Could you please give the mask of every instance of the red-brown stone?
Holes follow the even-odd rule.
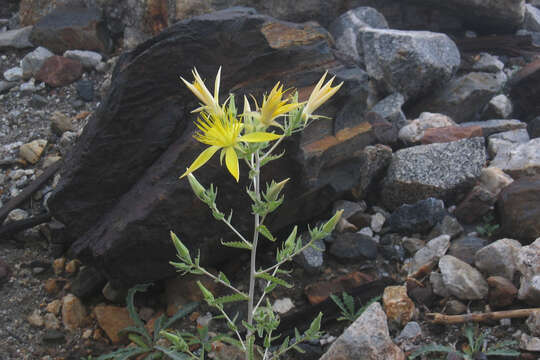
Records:
[[[44,82],[53,87],[61,87],[72,83],[81,77],[83,70],[81,63],[75,60],[59,56],[52,56],[46,60],[36,76],[36,79]]]
[[[518,290],[511,281],[503,277],[499,276],[490,276],[487,280],[489,287],[489,295],[488,293],[489,304],[494,308],[499,308],[508,306],[512,304],[517,296]]]
[[[421,142],[423,144],[440,143],[444,143],[449,142],[475,137],[482,136],[482,128],[478,126],[463,127],[459,126],[446,126],[448,127],[430,128],[425,130]]]

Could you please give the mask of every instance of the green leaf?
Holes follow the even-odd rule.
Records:
[[[136,310],[134,306],[134,297],[136,292],[144,292],[153,284],[147,283],[149,284],[140,284],[133,287],[129,289],[126,298],[127,307],[130,317],[134,322],[137,327],[144,328],[144,324],[139,317]]]
[[[250,250],[252,249],[252,245],[250,244],[248,244],[242,241],[225,242],[221,241],[221,244],[228,247],[244,249]]]
[[[332,218],[327,221],[322,227],[322,231],[327,235],[331,233],[334,229],[342,215],[344,210],[343,209],[338,211],[337,211]]]
[[[205,299],[209,304],[213,303],[215,299],[214,296],[211,291],[210,291],[199,281],[197,281],[197,285],[198,285]]]
[[[181,242],[175,233],[171,231],[170,234],[171,238],[176,249],[179,257],[181,259],[187,263],[191,264],[192,263],[191,256],[190,256],[188,248]]]
[[[263,235],[264,237],[273,242],[277,239],[274,237],[266,226],[261,224],[262,225],[259,225],[257,229],[259,233]]]
[[[152,342],[152,339],[148,333],[146,329],[147,328],[134,326],[129,326],[117,332],[121,335],[128,334],[135,334],[139,335],[145,339],[147,340],[145,342],[149,347]]]
[[[486,355],[491,356],[507,356],[516,357],[521,355],[522,354],[518,351],[511,349],[498,349],[494,350],[489,350],[483,353]]]
[[[155,349],[160,351],[171,359],[174,360],[190,360],[190,358],[187,354],[179,353],[173,350],[171,350],[161,346],[154,346]]]
[[[282,279],[275,277],[266,273],[259,273],[255,276],[258,278],[261,278],[275,284],[283,286],[287,288],[292,288],[292,285],[288,283]]]
[[[241,294],[235,293],[237,294],[233,294],[225,296],[220,297],[215,299],[215,303],[217,304],[221,304],[235,302],[242,301],[246,301],[250,298],[245,294]]]
[[[306,331],[311,335],[315,335],[320,331],[321,321],[323,314],[322,312],[319,312],[318,316],[314,319],[310,325],[309,329]]]
[[[223,272],[220,271],[218,275],[218,279],[225,283],[229,285],[231,284],[230,281]]]
[[[125,347],[127,348],[122,348],[111,353],[99,356],[96,360],[107,360],[111,359],[118,360],[127,360],[131,358],[144,353],[148,351],[147,349],[142,349],[138,347],[128,347],[130,348]]]
[[[154,338],[154,344],[159,338],[159,334],[160,332],[163,328],[163,323],[165,319],[165,317],[166,316],[162,315],[154,322],[154,328],[153,332]]]
[[[144,337],[134,333],[130,333],[128,336],[128,339],[140,347],[147,350],[147,351],[151,349],[150,348],[149,344],[146,343]]]
[[[305,352],[305,350],[304,350],[297,345],[294,345],[292,348],[298,352],[302,354],[306,353]]]

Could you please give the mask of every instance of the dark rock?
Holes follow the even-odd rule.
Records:
[[[514,106],[514,111],[517,117],[530,118],[540,115],[540,105],[537,101],[540,95],[540,59],[532,62],[523,67],[516,73],[512,77],[509,83],[509,94]]]
[[[387,29],[388,25],[384,17],[376,10],[370,7],[360,7],[348,11],[341,15],[330,25],[329,30],[335,41],[337,49],[357,63],[364,63],[362,41],[357,45],[358,39],[362,37],[362,30],[366,28],[380,28]]]
[[[75,85],[77,92],[79,96],[83,101],[88,102],[93,101],[94,97],[94,93],[93,82],[90,80],[78,80]]]
[[[387,168],[392,158],[392,149],[386,145],[377,144],[377,145],[365,147],[360,154],[359,160],[360,174],[361,174],[358,183],[352,188],[353,195],[358,199],[363,199],[369,194],[384,175]]]
[[[30,40],[30,35],[32,30],[31,26],[11,30],[3,32],[0,32],[0,49],[9,48],[15,48],[20,49],[25,48],[29,48],[34,46]]]
[[[0,80],[0,94],[8,91],[18,85],[18,83],[14,81],[8,81]]]
[[[374,112],[368,112],[365,117],[366,121],[368,121],[373,130],[377,143],[386,144],[395,144],[398,137],[398,130],[396,126],[383,118],[382,116]]]
[[[402,233],[425,233],[429,231],[446,216],[446,212],[443,201],[435,198],[430,198],[416,202],[412,205],[408,204],[403,205],[393,212],[388,222],[391,231]]]
[[[513,303],[518,293],[518,289],[516,288],[512,282],[504,277],[498,276],[492,276],[487,279],[489,290],[488,298],[490,306],[496,309],[497,308],[507,307]]]
[[[382,198],[384,205],[391,210],[405,203],[413,203],[431,197],[435,197],[450,202],[456,202],[463,193],[470,189],[481,172],[486,160],[486,154],[483,138],[477,137],[476,138],[461,140],[448,143],[443,143],[414,146],[395,152],[383,183]]]
[[[425,287],[419,286],[417,282],[411,281],[407,281],[407,293],[410,298],[413,299],[416,304],[420,305],[424,305],[428,307],[428,308],[432,305],[436,298],[436,296],[433,291],[429,282]]]
[[[66,231],[75,242],[70,249],[80,257],[86,257],[107,275],[112,285],[137,283],[160,279],[174,273],[174,268],[167,263],[175,257],[168,231],[173,230],[191,250],[200,250],[203,264],[215,264],[231,258],[231,251],[214,251],[220,239],[233,239],[233,234],[215,221],[206,206],[195,198],[187,181],[178,181],[179,174],[205,147],[193,139],[195,117],[191,112],[199,102],[177,79],[179,74],[187,78],[195,65],[204,78],[213,78],[219,66],[223,65],[222,94],[236,92],[239,99],[244,93],[252,93],[257,97],[280,81],[299,90],[301,100],[305,99],[326,68],[332,68],[336,78],[345,82],[339,93],[318,113],[332,117],[335,121],[316,121],[303,133],[282,144],[286,153],[280,161],[270,164],[263,174],[271,174],[272,179],[292,178],[285,190],[286,202],[268,224],[275,232],[291,224],[306,222],[329,207],[339,196],[340,191],[350,190],[360,176],[357,159],[364,147],[375,141],[370,127],[361,117],[367,95],[366,74],[360,69],[345,69],[333,56],[328,43],[328,34],[317,27],[287,23],[257,14],[252,9],[234,8],[179,22],[120,58],[114,72],[109,95],[103,99],[101,108],[85,128],[75,147],[66,158],[61,181],[49,201],[50,212],[66,225]],[[242,190],[248,184],[243,176],[239,184],[213,160],[196,173],[201,184],[219,184],[219,207],[234,209],[234,224],[240,232],[248,232],[251,225],[250,209],[244,205],[250,202]]]
[[[30,100],[29,101],[29,105],[34,108],[39,109],[40,109],[47,105],[48,103],[48,99],[43,96],[37,94],[33,94]]]
[[[330,247],[330,253],[336,257],[341,259],[354,260],[375,259],[377,255],[377,243],[369,236],[357,233],[345,233],[336,237],[336,238]]]
[[[527,130],[531,139],[540,137],[540,116],[537,116],[527,124]]]
[[[528,244],[540,236],[540,176],[524,177],[517,180],[502,190],[497,201],[497,208],[502,232],[512,239],[518,240],[523,244]]]
[[[106,282],[105,278],[101,272],[95,268],[91,266],[86,266],[81,268],[76,277],[72,283],[72,293],[78,297],[85,297],[93,295],[97,293],[102,289]]]
[[[441,222],[437,223],[429,234],[428,238],[432,239],[441,235],[449,235],[452,239],[456,237],[461,234],[464,230],[458,220],[452,216],[446,215]]]
[[[316,240],[313,245],[317,247],[320,251],[312,247],[309,247],[295,257],[294,260],[296,263],[303,267],[305,271],[309,274],[316,274],[320,272],[324,263],[324,259],[323,254],[326,249],[325,244],[323,240]],[[303,234],[304,244],[309,240],[309,234]]]
[[[107,52],[111,49],[112,43],[110,39],[103,19],[100,12],[97,8],[67,7],[60,7],[55,9],[50,13],[39,20],[34,26],[30,35],[30,41],[35,45],[42,46],[57,54],[61,54],[68,50],[91,50],[101,52]]]
[[[52,343],[57,344],[63,344],[65,341],[65,334],[62,332],[57,330],[49,329],[44,331],[41,338],[43,343],[48,343],[48,344]]]
[[[497,199],[496,195],[481,185],[477,185],[469,192],[465,198],[457,207],[454,213],[457,218],[461,221],[468,224],[474,223],[478,221],[492,209]]]
[[[8,281],[11,275],[11,270],[8,264],[1,258],[0,259],[0,284],[4,283],[4,282]]]
[[[334,279],[326,281],[322,281],[307,285],[304,290],[309,302],[312,304],[318,304],[328,299],[331,294],[340,293],[346,290],[346,292],[358,287],[363,284],[370,282],[374,280],[373,276],[360,272],[356,271],[345,275],[340,276]]]
[[[441,90],[427,97],[418,103],[411,111],[414,115],[425,111],[445,114],[451,117],[456,123],[460,123],[474,120],[475,116],[479,113],[494,95],[500,92],[506,80],[506,76],[503,72],[495,74],[489,73],[474,72],[456,78],[447,83]]]
[[[474,265],[475,261],[475,256],[476,252],[488,244],[487,240],[474,236],[464,236],[452,241],[449,249],[448,254],[453,256],[469,264],[470,265]]]
[[[424,95],[440,87],[450,80],[458,68],[460,61],[460,54],[454,42],[444,34],[431,32],[390,30],[368,28],[363,31],[361,40],[364,48],[364,59],[368,74],[377,81],[378,85],[388,93],[401,93],[408,100]]]
[[[59,56],[52,56],[46,60],[36,76],[36,80],[42,81],[53,87],[61,87],[72,83],[81,77],[83,69],[81,64],[77,61]]]

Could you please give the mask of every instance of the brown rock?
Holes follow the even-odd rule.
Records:
[[[32,314],[27,317],[27,320],[32,326],[37,327],[41,327],[44,325],[44,321],[42,315],[41,317],[39,309],[35,309],[32,313]]]
[[[80,261],[76,259],[74,259],[70,261],[65,265],[65,269],[66,273],[71,274],[73,274],[77,272],[79,268],[80,264]]]
[[[65,268],[66,258],[62,257],[60,258],[58,258],[53,261],[53,270],[56,275],[59,275],[63,273]]]
[[[448,127],[432,128],[426,129],[421,140],[421,144],[442,143],[455,141],[463,139],[475,137],[482,136],[482,128],[477,126],[464,127],[456,126],[446,126]]]
[[[57,278],[50,278],[45,282],[44,289],[48,294],[52,295],[58,293],[62,288],[65,285],[66,281],[65,279]]]
[[[514,110],[517,116],[524,115],[532,117],[533,116],[540,115],[540,105],[538,102],[538,98],[540,95],[540,59],[528,64],[515,73],[509,82],[510,90],[510,97],[514,106]]]
[[[1,257],[0,259],[0,284],[6,281],[8,281],[11,275],[11,271],[9,266]]]
[[[359,272],[353,272],[328,281],[323,281],[308,285],[304,290],[304,292],[308,298],[309,302],[312,304],[317,304],[323,302],[333,293],[340,293],[374,280],[373,276]]]
[[[73,331],[81,327],[86,316],[86,310],[84,306],[78,298],[72,294],[67,294],[62,300],[62,318],[64,326],[67,330]]]
[[[47,140],[42,139],[38,139],[22,145],[21,145],[19,149],[19,153],[20,157],[32,164],[34,164],[38,162],[47,144]]]
[[[36,79],[44,82],[53,87],[61,87],[72,83],[81,77],[83,70],[81,63],[75,60],[59,56],[52,56],[46,60],[36,76]]]
[[[34,25],[40,18],[47,14],[51,12],[56,5],[57,1],[43,0],[21,0],[19,6],[19,20],[22,26]]]
[[[66,131],[71,131],[73,130],[73,126],[71,118],[65,114],[59,111],[56,111],[52,114],[51,119],[51,127],[54,132],[58,135],[60,135]]]
[[[466,197],[457,207],[454,214],[459,221],[470,224],[478,221],[491,210],[496,201],[496,195],[485,188],[483,186],[477,185],[468,193]]]
[[[511,238],[518,240],[523,244],[528,244],[540,236],[540,176],[524,177],[517,180],[502,190],[498,198],[497,205],[497,209],[502,227],[502,232]]]
[[[135,325],[133,321],[130,317],[127,308],[115,306],[101,305],[95,306],[94,312],[99,325],[105,332],[114,345],[120,342],[125,338],[118,335],[118,331],[119,331],[129,326]]]
[[[57,315],[60,313],[60,308],[61,310],[62,303],[60,300],[56,299],[55,299],[47,305],[46,310],[50,313]]]
[[[58,330],[60,327],[60,323],[57,317],[52,313],[46,313],[43,319],[44,321],[45,328],[48,329]]]
[[[498,308],[505,307],[511,305],[514,301],[518,293],[518,289],[515,287],[511,281],[503,277],[499,276],[492,276],[487,279],[489,290],[489,295],[488,293],[489,304],[494,308]]]
[[[412,319],[415,310],[415,306],[412,300],[407,296],[407,288],[404,286],[389,286],[385,288],[383,295],[383,304],[388,320],[396,322],[403,326]]]

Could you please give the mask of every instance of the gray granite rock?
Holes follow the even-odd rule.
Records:
[[[379,181],[385,174],[385,172],[392,159],[392,149],[388,146],[380,144],[372,146],[366,146],[360,153],[358,161],[358,165],[360,168],[360,176],[352,190],[353,195],[358,199],[363,199],[367,197],[372,189],[377,186]]]
[[[494,166],[499,168],[511,176],[515,179],[525,176],[530,176],[540,174],[540,138],[536,138],[527,142],[511,147],[502,148],[491,162],[489,166]]]
[[[444,285],[447,287],[450,293],[459,299],[464,300],[476,300],[485,298],[488,293],[488,284],[479,272],[474,268],[468,264],[450,255],[444,255],[439,261],[439,266],[442,276]]]
[[[452,118],[455,122],[460,123],[474,120],[475,116],[480,112],[493,96],[499,93],[506,82],[507,76],[502,72],[497,73],[473,72],[453,79],[437,92],[421,101],[413,109],[413,113],[417,113],[426,111],[446,114]]]
[[[370,110],[370,112],[374,112],[378,114],[385,120],[394,125],[398,130],[402,127],[407,124],[407,120],[405,115],[402,110],[402,106],[405,104],[405,99],[402,94],[398,93],[394,93],[386,97],[373,106]]]
[[[390,337],[387,322],[387,317],[379,303],[375,302],[369,306],[359,318],[350,326],[343,333],[330,347],[320,360],[356,360],[360,359],[365,360],[404,360],[405,357],[401,349],[393,343]]]
[[[456,218],[450,215],[445,215],[443,220],[436,224],[427,237],[432,239],[441,235],[450,235],[451,239],[455,238],[461,234],[462,234],[464,230],[462,226]]]
[[[394,30],[366,29],[363,33],[362,39],[364,52],[364,59],[368,74],[386,91],[391,93],[399,92],[408,100],[413,99],[430,92],[449,81],[457,70],[460,62],[460,54],[454,42],[447,36],[443,34],[423,31],[406,31]]]
[[[438,272],[431,272],[429,279],[434,293],[444,298],[446,298],[450,296],[451,295],[448,289],[444,283],[443,280],[442,274]]]
[[[361,39],[363,29],[368,28],[373,28],[388,29],[388,25],[383,15],[373,8],[369,7],[360,7],[350,10],[341,15],[330,25],[329,30],[335,41],[337,49],[358,63],[363,63],[364,59],[363,52],[363,48]]]
[[[314,245],[317,249],[309,247],[303,251],[294,258],[294,261],[298,264],[303,267],[306,272],[310,274],[316,274],[320,272],[324,263],[324,259],[323,254],[326,249],[326,246],[323,240],[318,240],[314,242]],[[303,235],[303,239],[308,239],[308,234]]]
[[[55,55],[47,49],[40,46],[33,51],[24,56],[21,62],[21,66],[23,73],[23,78],[28,79],[31,77],[36,76],[44,62],[50,57]]]
[[[383,183],[382,200],[387,208],[394,209],[404,203],[412,203],[430,197],[434,197],[451,202],[456,201],[456,197],[467,192],[472,186],[480,174],[486,160],[486,153],[484,145],[484,139],[480,137],[445,143],[439,143],[415,146],[397,151],[393,155],[392,160]]]
[[[475,266],[487,276],[501,276],[511,281],[513,280],[515,273],[517,269],[516,264],[516,260],[518,253],[521,248],[521,244],[516,240],[505,238],[496,241],[484,247],[476,252],[475,257]]]
[[[7,81],[3,80],[0,80],[0,94],[8,91],[13,88],[17,86],[18,83],[16,82]]]
[[[451,245],[449,249],[448,254],[454,256],[460,260],[465,262],[470,265],[474,265],[475,257],[476,252],[487,245],[487,240],[479,237],[474,236],[466,235],[452,241]]]
[[[30,34],[32,30],[32,26],[29,26],[18,29],[10,30],[4,32],[0,32],[0,49],[9,48],[15,48],[20,49],[33,47],[33,44],[29,41]]]

